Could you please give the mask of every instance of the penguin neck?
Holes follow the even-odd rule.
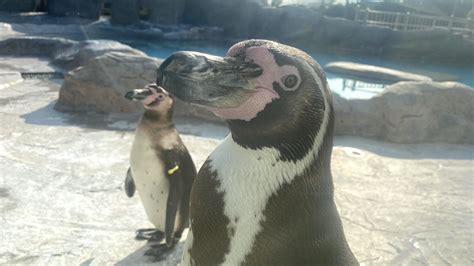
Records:
[[[252,123],[232,122],[228,122],[231,133],[231,139],[238,151],[244,149],[249,151],[246,156],[255,153],[263,155],[260,157],[275,158],[275,160],[269,163],[272,169],[279,164],[286,165],[280,169],[285,169],[290,173],[298,176],[302,175],[310,179],[315,176],[319,176],[317,190],[322,194],[331,196],[333,192],[333,184],[330,165],[333,144],[334,118],[332,106],[328,106],[328,110],[318,119],[313,119],[304,123],[299,126],[284,131],[268,130],[257,128]],[[261,165],[265,168],[269,165]],[[289,168],[295,168],[291,171]]]
[[[165,113],[167,114],[163,114],[159,112],[154,110],[146,109],[141,118],[139,123],[144,124],[154,129],[155,130],[161,130],[174,129],[174,125],[172,121],[172,113],[170,112]]]
[[[327,113],[323,112],[316,116],[305,114],[301,114],[298,122],[277,128],[273,126],[266,126],[265,121],[259,120],[254,120],[249,122],[241,121],[227,121],[234,142],[246,149],[259,150],[263,148],[274,148],[278,150],[282,161],[291,161],[296,162],[301,160],[316,149],[323,149],[325,143],[329,143],[332,148],[333,134],[333,126],[334,122],[332,108],[329,108]],[[332,149],[323,152],[330,154]]]

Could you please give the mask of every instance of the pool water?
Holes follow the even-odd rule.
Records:
[[[319,53],[309,53],[321,66],[334,61],[347,61],[384,67],[405,71],[417,72],[422,71],[444,73],[459,77],[458,81],[468,85],[474,88],[474,66],[470,68],[464,68],[432,64],[414,63],[410,63],[367,56],[361,56]],[[142,51],[150,56],[164,59],[174,52],[182,50],[195,51],[221,56],[225,55],[231,44],[224,42],[211,42],[197,41],[189,42],[167,41],[157,43],[139,42],[131,42],[126,44]],[[381,92],[381,91],[390,84],[383,84],[379,81],[361,80],[352,77],[348,77],[337,74],[327,73],[327,77],[329,85],[332,91],[347,99],[367,99]]]

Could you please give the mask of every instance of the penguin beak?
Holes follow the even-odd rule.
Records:
[[[137,89],[130,91],[125,94],[125,98],[126,98],[133,101],[139,101],[143,100],[147,97],[153,94],[152,90],[150,88],[146,87],[142,89]]]
[[[177,97],[186,102],[210,107],[221,108],[230,108],[239,106],[249,98],[252,94],[256,92],[255,85],[255,78],[261,75],[263,71],[258,65],[232,57],[221,57],[195,52],[178,52],[173,54],[163,62],[158,70],[158,75],[157,84],[165,88]]]

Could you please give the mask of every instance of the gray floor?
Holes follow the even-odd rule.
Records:
[[[151,261],[142,255],[146,249],[145,243],[134,241],[134,230],[149,225],[138,198],[128,199],[122,189],[136,118],[132,116],[102,115],[92,113],[72,114],[60,113],[52,109],[57,98],[61,80],[22,80],[0,88],[0,207],[1,213],[0,264],[85,265],[102,265],[107,264],[134,265]],[[359,261],[369,265],[388,264],[429,265],[466,265],[474,263],[472,252],[473,234],[473,146],[436,144],[422,145],[398,145],[351,137],[337,137],[332,164],[336,189],[336,198],[350,244]],[[228,130],[220,126],[179,119],[177,124],[196,163],[199,167]],[[181,246],[163,265],[174,265],[180,257]]]

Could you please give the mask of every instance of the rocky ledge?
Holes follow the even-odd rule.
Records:
[[[408,72],[396,70],[388,68],[364,64],[349,62],[331,62],[323,68],[328,72],[346,75],[369,80],[377,80],[382,82],[386,82],[390,83],[402,81],[433,81],[430,77]]]
[[[423,82],[399,82],[388,87],[380,94],[370,99],[364,100],[347,100],[335,94],[336,124],[336,134],[343,135],[363,136],[400,143],[440,142],[457,143],[474,143],[474,110],[472,106],[474,99],[474,90],[466,85],[455,82]]]

